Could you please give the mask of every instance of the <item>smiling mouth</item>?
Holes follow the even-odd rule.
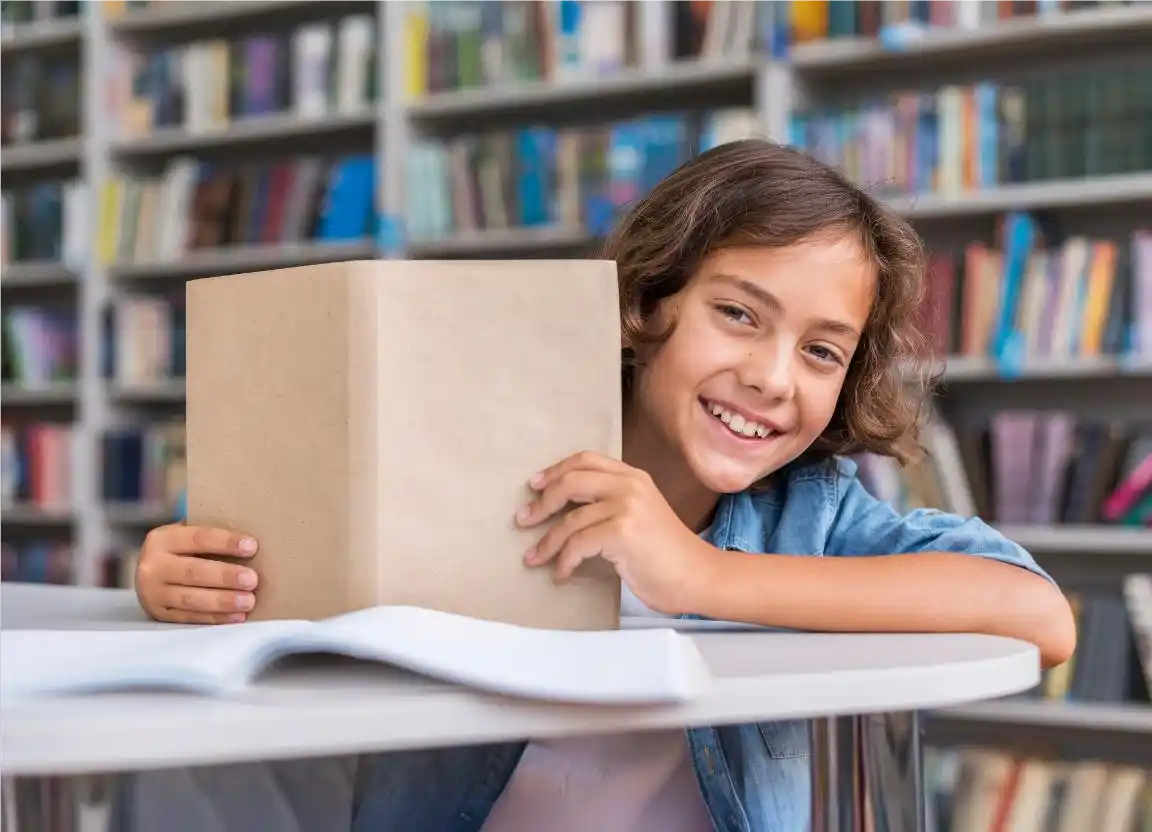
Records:
[[[707,413],[720,422],[732,433],[745,439],[764,440],[776,436],[777,432],[758,422],[748,420],[741,414],[732,412],[722,405],[702,399],[701,402]]]

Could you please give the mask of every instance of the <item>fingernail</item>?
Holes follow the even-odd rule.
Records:
[[[519,523],[523,523],[527,521],[530,515],[530,507],[526,505],[517,510],[516,519]]]
[[[252,571],[244,571],[239,574],[238,579],[238,583],[242,589],[251,589],[255,587],[257,582],[257,576]]]
[[[255,540],[251,538],[243,538],[239,544],[240,551],[245,554],[252,554],[256,552],[257,548],[257,544]]]
[[[255,602],[253,596],[249,594],[241,594],[236,596],[235,602],[237,609],[244,610],[251,610]]]
[[[544,476],[543,472],[538,472],[530,478],[529,483],[533,488],[539,488],[543,484],[544,480]]]
[[[243,613],[239,613],[228,616],[227,621],[230,623],[242,623],[246,621],[246,615]]]
[[[531,563],[535,560],[536,556],[536,546],[532,546],[527,549],[524,553],[523,557],[526,562]]]

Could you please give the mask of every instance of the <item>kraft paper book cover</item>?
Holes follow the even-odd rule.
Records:
[[[531,627],[592,630],[618,627],[620,582],[607,565],[595,560],[570,584],[555,585],[549,570],[525,568],[521,555],[544,531],[518,529],[513,514],[531,495],[527,482],[532,473],[578,450],[592,450],[620,458],[621,436],[619,303],[615,263],[595,260],[435,261],[379,260],[324,264],[190,281],[187,286],[187,432],[188,522],[252,533],[261,549],[249,563],[260,575],[253,620],[326,618],[378,605],[409,605]]]

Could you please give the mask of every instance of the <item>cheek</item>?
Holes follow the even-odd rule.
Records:
[[[835,413],[842,387],[840,382],[827,379],[813,379],[803,393],[802,417],[805,432],[815,437],[824,431]]]

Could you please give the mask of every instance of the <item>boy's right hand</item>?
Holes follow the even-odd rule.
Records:
[[[219,555],[243,558],[252,556],[257,548],[256,540],[248,536],[216,528],[172,524],[155,528],[147,534],[140,553],[135,574],[135,592],[144,611],[154,619],[165,622],[203,624],[242,623],[255,604],[256,572],[242,565],[223,562],[203,556]]]

